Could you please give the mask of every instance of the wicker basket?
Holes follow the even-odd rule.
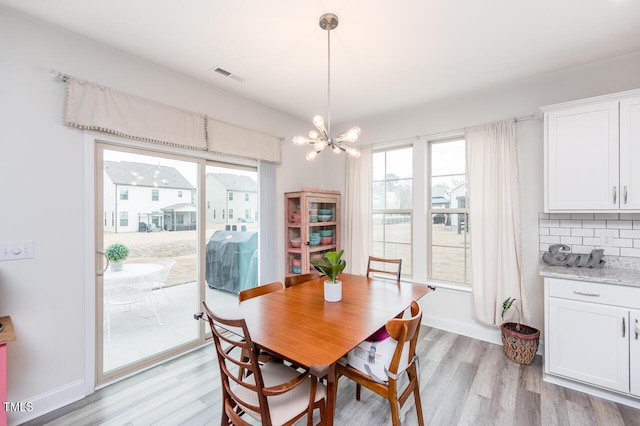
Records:
[[[515,328],[516,323],[508,322],[501,325],[503,347],[508,358],[513,361],[520,364],[530,364],[533,360],[538,349],[540,331],[532,327],[526,325],[520,324],[520,332],[510,329],[509,327]]]

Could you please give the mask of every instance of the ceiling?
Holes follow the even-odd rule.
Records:
[[[331,12],[339,16],[339,27],[331,33],[331,115],[334,122],[347,122],[389,111],[489,88],[596,61],[640,51],[640,0],[547,0],[527,1],[501,0],[468,1],[460,0],[409,0],[398,2],[383,0],[335,0],[313,1],[289,0],[101,0],[0,0],[2,4],[208,83],[225,90],[307,121],[315,114],[327,115],[327,32],[319,28],[318,21],[322,13]],[[245,80],[240,82],[213,72],[217,66]]]

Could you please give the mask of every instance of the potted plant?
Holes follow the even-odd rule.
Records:
[[[346,261],[341,258],[344,252],[342,249],[340,252],[334,251],[330,251],[325,254],[323,258],[319,259],[312,259],[311,264],[319,271],[325,274],[329,280],[324,280],[324,299],[329,302],[336,302],[342,300],[342,282],[336,278],[343,271],[346,265]]]
[[[514,303],[516,298],[507,298],[503,303],[502,319],[506,312],[513,306],[518,313],[518,322],[503,322],[501,326],[501,331],[503,346],[507,357],[513,361],[520,364],[529,364],[533,361],[538,349],[540,331],[533,327],[522,324],[521,312]]]
[[[129,250],[124,244],[116,243],[106,248],[105,253],[110,263],[110,269],[114,272],[121,271],[123,267],[123,261],[129,256]]]

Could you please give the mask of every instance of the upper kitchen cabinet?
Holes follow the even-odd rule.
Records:
[[[634,166],[640,156],[640,90],[621,93],[549,106],[541,108],[545,116],[545,212],[583,212],[640,211],[640,168]]]

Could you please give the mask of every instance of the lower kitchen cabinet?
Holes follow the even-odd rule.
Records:
[[[640,287],[626,286],[545,277],[545,374],[571,380],[623,394],[628,397],[640,397]]]

